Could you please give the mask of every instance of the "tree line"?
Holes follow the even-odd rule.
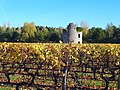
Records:
[[[27,22],[26,21],[22,27],[10,27],[9,23],[6,27],[6,24],[5,24],[2,26],[0,26],[0,42],[30,42],[28,43],[32,42],[36,43],[37,42],[49,43],[50,42],[59,43],[57,42],[62,41],[62,31],[66,29],[67,31],[67,28],[58,27],[58,28],[53,27],[41,26],[36,26],[34,22],[29,23]],[[108,23],[105,29],[103,29],[100,27],[96,27],[88,28],[88,26],[86,25],[77,26],[77,31],[82,31],[83,33],[83,42],[86,43],[120,43],[120,26],[116,26],[111,23],[109,25]]]

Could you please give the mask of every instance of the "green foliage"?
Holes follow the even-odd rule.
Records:
[[[2,28],[0,25],[0,42],[57,42],[62,41],[62,33],[64,29],[65,31],[65,28],[60,28],[62,27],[57,28],[40,26],[35,26],[35,25],[32,21],[32,23],[25,22],[23,26],[24,27],[19,27],[15,28],[15,27],[10,28],[10,26],[7,27],[5,23]],[[84,24],[80,27],[77,27],[77,31],[79,32],[83,32],[83,42],[92,43],[120,43],[120,27],[118,27],[112,24],[113,23],[107,24],[107,25],[106,29],[104,29],[97,27],[93,27],[88,29],[88,26],[87,25],[83,23]]]
[[[88,34],[88,38],[89,38],[88,42],[95,42],[93,43],[100,42],[104,42],[106,38],[106,31],[101,28],[96,28],[94,27],[90,29]]]
[[[33,23],[29,23],[25,22],[23,27],[21,31],[21,41],[26,42],[24,41],[29,42],[33,42],[35,37],[36,28],[34,23],[32,22]]]
[[[116,29],[116,25],[115,27],[112,23],[108,24],[107,23],[107,28],[106,28],[108,35],[109,38],[113,37],[114,34]]]
[[[59,37],[58,33],[52,33],[50,36],[49,41],[58,43],[59,41]]]

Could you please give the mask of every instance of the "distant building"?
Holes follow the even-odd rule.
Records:
[[[62,32],[63,38],[63,43],[78,43],[82,44],[82,32],[77,32],[76,29],[76,25],[73,23],[71,23],[67,26],[67,30],[63,30],[63,34]]]

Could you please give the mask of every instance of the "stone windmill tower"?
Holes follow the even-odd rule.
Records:
[[[81,43],[82,45],[82,32],[77,32],[76,29],[76,25],[74,23],[70,23],[67,27],[67,30],[63,30],[63,43]]]

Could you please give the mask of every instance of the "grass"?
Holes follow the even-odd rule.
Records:
[[[0,86],[0,90],[15,90],[15,88],[8,86],[2,86],[1,88]]]

